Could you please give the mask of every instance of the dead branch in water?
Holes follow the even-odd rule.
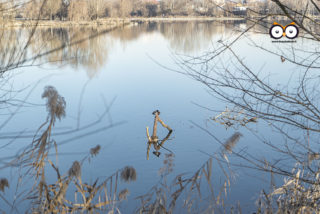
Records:
[[[147,156],[147,160],[149,160],[149,154],[151,146],[152,145],[154,145],[154,148],[156,151],[152,153],[154,154],[158,157],[160,156],[160,152],[158,151],[169,138],[173,130],[160,119],[159,114],[160,116],[160,112],[161,111],[157,110],[152,113],[154,116],[155,114],[154,121],[152,136],[150,137],[149,131],[149,127],[146,127],[146,132],[148,140]],[[165,128],[169,131],[166,137],[161,140],[159,144],[159,139],[157,135],[157,124],[158,122]]]

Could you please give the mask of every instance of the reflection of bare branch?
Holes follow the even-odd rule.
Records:
[[[213,118],[211,119],[221,124],[226,126],[226,128],[230,127],[236,124],[238,124],[242,126],[246,126],[249,123],[253,123],[257,122],[257,117],[253,117],[247,118],[247,117],[242,109],[239,111],[234,108],[235,109],[229,110],[227,107],[226,110],[222,112]]]

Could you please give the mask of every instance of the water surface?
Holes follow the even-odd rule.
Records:
[[[28,51],[30,56],[55,49],[57,50],[49,54],[45,54],[37,61],[41,66],[21,67],[3,75],[9,79],[5,87],[19,90],[28,87],[16,94],[17,98],[24,99],[33,104],[19,108],[14,106],[4,110],[1,120],[5,120],[9,113],[17,111],[14,116],[1,130],[3,136],[13,136],[20,132],[22,136],[32,135],[46,119],[47,113],[41,95],[45,86],[53,85],[65,99],[67,104],[66,118],[56,123],[54,133],[82,127],[100,118],[107,106],[111,109],[96,125],[86,130],[61,136],[54,136],[55,141],[59,144],[58,151],[60,155],[58,164],[61,171],[66,173],[74,160],[80,160],[98,143],[102,148],[98,156],[92,158],[91,162],[83,165],[83,181],[92,182],[97,178],[106,178],[118,169],[128,165],[133,166],[137,171],[137,182],[123,185],[131,190],[128,200],[121,205],[122,213],[130,213],[139,205],[134,198],[148,191],[159,179],[158,170],[162,167],[165,153],[174,153],[174,174],[185,173],[190,175],[199,168],[209,157],[206,153],[213,154],[221,149],[220,145],[209,135],[198,127],[198,125],[208,130],[223,142],[238,130],[243,136],[238,145],[261,157],[273,157],[273,152],[260,143],[248,129],[241,127],[236,130],[227,128],[209,120],[229,105],[212,95],[204,85],[189,76],[173,71],[181,69],[175,62],[175,56],[200,56],[218,45],[220,40],[231,41],[248,24],[242,23],[195,22],[159,23],[151,22],[132,26],[106,33],[99,29],[37,29],[36,39]],[[292,74],[293,65],[284,65],[278,57],[267,53],[252,46],[251,40],[270,48],[279,48],[272,44],[266,34],[249,33],[250,38],[242,38],[232,48],[251,65],[253,69],[262,69],[267,76],[271,73],[277,84],[286,82]],[[270,182],[266,175],[259,172],[236,168],[231,190],[228,196],[228,204],[235,204],[239,200],[244,212],[254,211],[255,202],[262,188],[269,188]],[[161,111],[160,118],[174,130],[158,158],[150,152],[150,160],[146,158],[147,147],[146,126],[151,128],[153,124],[152,112],[157,109]],[[2,149],[1,156],[6,157],[16,154],[19,150],[31,142],[32,137],[15,139],[13,143]],[[225,178],[216,162],[213,164],[213,181],[215,188],[220,188]],[[278,135],[271,132],[265,123],[249,125],[254,130],[266,130],[268,140],[278,140]],[[17,180],[15,169],[5,167],[3,174]],[[167,130],[159,126],[158,135],[161,139],[166,136]],[[94,132],[107,125],[113,126],[106,130]],[[232,56],[221,56],[226,64]],[[90,39],[78,42],[90,35],[95,35]],[[213,112],[199,106],[205,106],[218,112]],[[9,139],[1,139],[1,144],[6,144]],[[53,172],[49,172],[51,179],[55,179]],[[53,149],[51,159],[55,160]],[[7,193],[9,197],[14,193]]]

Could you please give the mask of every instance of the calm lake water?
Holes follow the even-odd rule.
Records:
[[[47,117],[45,102],[41,97],[44,87],[48,85],[54,86],[67,102],[66,117],[56,123],[53,134],[83,127],[101,118],[96,125],[70,134],[52,136],[58,144],[59,159],[57,163],[62,173],[66,173],[74,160],[80,160],[88,154],[91,148],[99,144],[101,148],[99,155],[84,163],[82,170],[82,180],[91,183],[97,178],[103,179],[109,176],[118,169],[128,165],[134,167],[137,172],[137,180],[129,184],[121,184],[131,190],[128,200],[123,202],[120,207],[122,213],[132,213],[140,202],[134,198],[145,193],[160,180],[158,172],[163,165],[165,154],[174,152],[174,170],[171,177],[181,173],[193,174],[209,157],[206,153],[213,154],[220,151],[221,147],[212,137],[202,130],[197,125],[206,129],[223,142],[238,131],[244,135],[236,146],[260,157],[273,158],[274,153],[257,139],[251,131],[243,127],[227,129],[222,125],[209,120],[230,105],[214,97],[203,84],[186,75],[165,68],[180,70],[174,59],[178,56],[198,56],[209,51],[219,44],[219,40],[230,41],[249,25],[247,23],[193,22],[178,22],[174,23],[144,23],[104,33],[102,29],[37,29],[35,40],[29,48],[27,55],[32,56],[52,50],[56,50],[36,60],[33,66],[21,67],[4,74],[7,81],[2,90],[15,90],[11,95],[15,99],[22,99],[28,102],[22,107],[14,105],[3,109],[0,120],[5,122],[11,113],[15,115],[1,128],[0,141],[1,145],[11,143],[0,150],[4,166],[8,157],[13,156],[32,141],[32,136]],[[275,80],[275,84],[285,84],[295,71],[294,65],[282,63],[279,57],[265,52],[253,46],[251,41],[269,48],[290,48],[291,44],[272,44],[269,35],[251,32],[233,45],[233,49],[250,64],[253,69],[259,69],[267,75],[272,74],[271,80]],[[255,203],[262,189],[270,190],[270,175],[238,167],[234,168],[235,176],[231,183],[231,188],[225,203],[233,206],[239,201],[244,213],[255,212]],[[159,157],[153,154],[151,148],[149,161],[146,157],[147,147],[146,125],[152,129],[154,117],[151,112],[158,109],[161,113],[160,118],[173,129],[173,133],[160,151]],[[264,132],[262,136],[271,141],[279,140],[279,135],[273,132],[265,123],[250,124],[250,129]],[[213,166],[213,180],[214,188],[220,189],[226,179],[215,160]],[[2,168],[2,175],[14,183],[18,178],[17,168]],[[166,137],[167,130],[158,126],[158,138]],[[14,195],[14,191],[8,191],[5,195],[9,201]],[[49,180],[55,181],[56,175],[49,170]],[[299,40],[294,46],[304,46],[309,45]],[[110,111],[101,119],[106,106],[110,107]],[[52,148],[50,159],[55,162],[55,152]],[[22,136],[12,140],[4,136]],[[199,106],[205,106],[218,112],[213,112]],[[98,130],[109,125],[114,125],[106,130]],[[229,60],[227,56],[221,56],[225,63]],[[0,207],[8,207],[1,199]],[[94,37],[77,43],[90,35]],[[27,209],[25,204],[20,206],[21,210]],[[231,157],[229,161],[240,161]],[[24,32],[19,37],[24,39]],[[21,188],[28,189],[28,185]]]

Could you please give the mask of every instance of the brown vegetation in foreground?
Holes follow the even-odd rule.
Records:
[[[18,212],[20,208],[15,202],[25,203],[29,208],[27,213],[94,213],[100,211],[108,213],[121,213],[119,206],[121,202],[125,200],[130,192],[128,188],[122,188],[123,184],[135,181],[138,177],[135,168],[131,166],[127,166],[117,171],[101,181],[98,178],[92,182],[88,183],[82,180],[82,174],[87,169],[83,168],[84,163],[99,154],[101,147],[100,145],[91,148],[88,154],[80,161],[76,160],[72,162],[70,169],[63,173],[58,167],[59,145],[53,138],[52,132],[57,121],[63,119],[65,116],[66,101],[53,86],[46,86],[41,97],[46,100],[46,106],[48,114],[46,121],[40,126],[31,144],[26,147],[20,154],[11,161],[22,176],[17,179],[18,185],[11,187],[16,189],[9,189],[10,182],[5,178],[0,178],[0,196],[10,208]],[[194,173],[190,175],[180,174],[174,178],[171,185],[168,181],[168,176],[173,173],[174,161],[174,154],[165,154],[164,167],[159,170],[160,177],[160,181],[153,186],[147,193],[137,198],[142,202],[136,211],[140,213],[173,213],[176,207],[182,208],[191,213],[198,211],[204,213],[211,212],[223,206],[223,194],[227,195],[227,190],[230,185],[229,177],[225,182],[224,186],[216,196],[211,183],[212,175],[212,157],[207,161]],[[201,189],[204,187],[209,189],[209,193],[202,210],[198,210],[198,205],[204,203],[197,198],[204,197],[208,192]],[[155,111],[155,124],[159,122],[170,131],[172,131],[159,117],[159,111]],[[9,191],[15,191],[16,196],[13,200],[5,194]],[[52,149],[55,153],[55,164],[48,155]],[[23,182],[28,187],[26,191],[21,191],[19,188]],[[49,171],[56,175],[56,178],[49,177]],[[6,211],[5,207],[1,207],[0,210]],[[156,127],[155,130],[154,137],[156,133]]]

